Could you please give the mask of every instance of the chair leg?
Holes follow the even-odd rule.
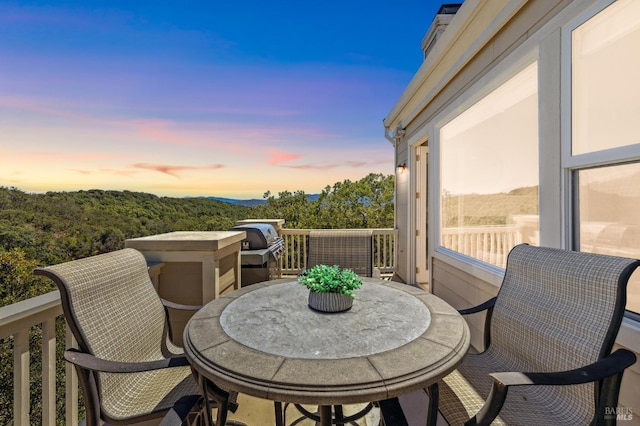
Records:
[[[439,389],[437,382],[428,387],[429,402],[428,406],[427,421],[427,426],[436,426],[437,421],[438,411]]]

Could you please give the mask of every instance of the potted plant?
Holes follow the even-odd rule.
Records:
[[[327,265],[317,265],[306,271],[305,273],[298,277],[298,281],[310,290],[308,303],[310,307],[316,310],[324,312],[339,312],[347,310],[352,307],[354,296],[354,291],[361,287],[363,280],[353,270],[346,268],[341,270],[338,265],[329,266]]]

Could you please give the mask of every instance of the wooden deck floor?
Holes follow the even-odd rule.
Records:
[[[243,422],[248,426],[272,426],[275,424],[274,407],[272,401],[256,398],[242,394],[240,394],[238,398],[239,407],[236,413],[230,413],[229,418],[235,420]],[[400,397],[400,402],[408,422],[410,426],[424,426],[426,423],[426,414],[428,403],[428,398],[423,391],[418,391]],[[378,426],[380,419],[378,410],[373,410],[364,419],[359,422],[359,426]],[[287,426],[299,417],[297,410],[291,406],[287,409],[286,420]],[[315,426],[316,422],[306,419],[295,425],[306,426]],[[362,406],[345,406],[345,414],[352,412]],[[438,422],[438,426],[447,426],[446,421],[439,417]],[[307,407],[312,411],[313,407]]]

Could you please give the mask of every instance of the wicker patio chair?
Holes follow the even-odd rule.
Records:
[[[589,425],[614,424],[620,384],[624,370],[635,362],[635,354],[622,348],[610,353],[625,311],[627,281],[640,262],[635,260],[588,253],[519,245],[510,251],[503,283],[496,297],[477,307],[460,311],[463,315],[487,310],[485,329],[485,350],[481,354],[468,354],[458,369],[430,388],[430,423],[435,425],[436,405],[450,425]]]
[[[341,268],[347,268],[351,269],[359,275],[366,277],[379,277],[380,273],[379,269],[373,267],[373,232],[370,230],[312,230],[309,235],[309,243],[307,264],[307,268],[322,264],[329,265],[337,265]]]
[[[149,277],[146,262],[142,254],[133,249],[126,249],[34,270],[35,274],[48,277],[56,283],[60,291],[64,316],[79,346],[65,351],[65,359],[75,366],[83,392],[86,414],[86,424],[90,426],[99,425],[101,420],[112,424],[128,424],[161,417],[163,425],[180,424],[189,416],[200,422],[209,422],[210,411],[203,417],[204,410],[211,408],[208,398],[203,400],[182,350],[171,342],[166,313],[167,308],[190,308],[161,300],[155,291]],[[219,402],[218,424],[224,424],[227,408],[236,406],[234,396],[214,387],[211,396]]]

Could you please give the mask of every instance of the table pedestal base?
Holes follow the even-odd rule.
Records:
[[[288,426],[294,426],[306,418],[319,422],[320,426],[330,426],[334,425],[338,426],[353,425],[358,425],[354,422],[363,417],[373,409],[373,403],[368,403],[363,409],[354,414],[344,417],[342,405],[334,405],[336,406],[324,405],[318,406],[318,412],[314,413],[310,412],[299,404],[293,404],[302,415]],[[275,402],[276,418],[276,426],[285,426],[285,417],[281,402]],[[287,405],[285,403],[285,411]]]

